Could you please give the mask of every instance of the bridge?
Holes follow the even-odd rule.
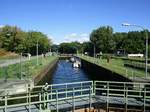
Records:
[[[150,84],[148,83],[123,82],[97,81],[84,81],[82,82],[78,82],[59,84],[47,85],[43,85],[31,87],[32,86],[28,85],[26,87],[27,92],[25,93],[16,94],[16,95],[11,94],[10,89],[0,90],[0,112],[49,112],[53,111],[53,110],[57,112],[61,111],[63,112],[72,111],[74,112],[79,109],[85,109],[85,108],[90,110],[94,108],[94,109],[98,110],[103,109],[108,112],[108,111],[113,110],[121,110],[126,112],[128,111],[132,111],[150,112]]]

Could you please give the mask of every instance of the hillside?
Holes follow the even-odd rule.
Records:
[[[0,48],[0,58],[4,58],[7,57],[5,58],[10,57],[17,57],[18,55],[18,54],[11,52],[5,50]]]

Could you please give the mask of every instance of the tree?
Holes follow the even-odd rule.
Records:
[[[81,52],[81,44],[78,42],[72,42],[70,43],[61,43],[59,46],[59,52],[62,53],[69,53],[73,54],[74,53]]]
[[[11,26],[7,25],[1,28],[0,29],[0,47],[6,49],[6,50],[18,53],[22,52],[25,53],[32,53],[30,54],[35,55],[36,53],[36,48],[37,42],[38,40],[39,48],[39,54],[49,51],[50,47],[52,44],[51,39],[48,38],[47,35],[46,35],[41,32],[32,31],[26,32],[22,31],[21,29],[16,26]]]
[[[83,53],[88,52],[90,56],[93,52],[93,46],[91,42],[84,42],[82,45]]]
[[[106,53],[112,52],[111,53],[113,52],[115,48],[115,44],[113,38],[113,28],[109,26],[103,26],[99,28],[95,30],[94,29],[90,35],[90,39],[91,41],[98,49],[99,50]]]
[[[124,50],[125,49],[127,53],[144,53],[145,46],[144,44],[145,40],[144,37],[143,32],[133,31],[135,32],[131,31],[133,32],[128,32],[127,36],[124,40],[124,44],[123,42],[124,46]]]

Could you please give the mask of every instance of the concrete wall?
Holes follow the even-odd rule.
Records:
[[[50,63],[50,64],[43,69],[38,75],[33,78],[34,84],[34,85],[45,84],[47,81],[47,83],[50,82],[50,81],[52,77],[52,75],[56,67],[58,60],[59,59],[56,59],[51,62]]]
[[[88,72],[90,79],[95,80],[110,81],[127,81],[127,82],[131,81],[131,80],[119,74],[113,72],[109,70],[95,64],[89,62],[85,60],[81,59],[82,68],[86,71]]]

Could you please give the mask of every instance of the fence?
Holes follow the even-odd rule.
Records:
[[[30,112],[34,109],[38,111],[47,110],[55,110],[57,111],[69,108],[74,111],[75,109],[84,107],[80,105],[85,105],[89,108],[93,107],[97,104],[101,105],[102,104],[103,104],[107,111],[114,108],[118,108],[118,105],[127,112],[128,110],[145,111],[150,109],[150,84],[148,83],[142,83],[126,82],[94,81],[85,81],[81,82],[67,83],[61,84],[45,85],[39,86],[35,86],[32,90],[30,86],[26,86],[27,92],[14,95],[11,95],[7,92],[10,90],[2,90],[4,94],[0,96],[0,111],[3,110],[6,112],[11,110],[13,111],[19,107],[24,107]]]

